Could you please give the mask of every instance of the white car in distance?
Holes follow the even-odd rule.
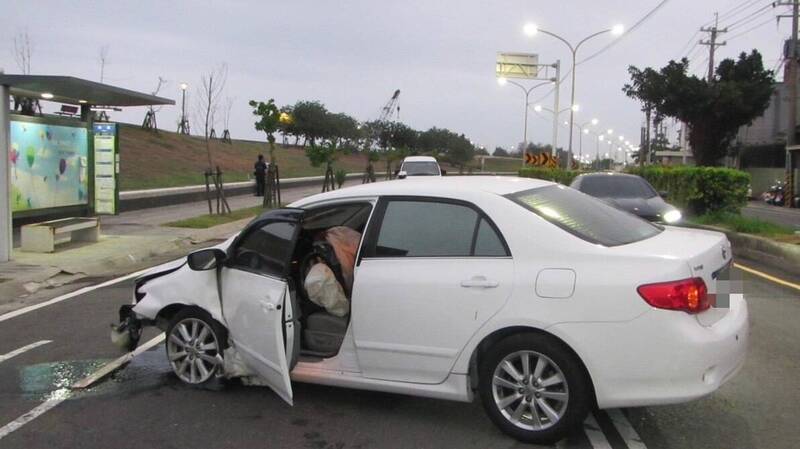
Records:
[[[572,189],[545,181],[506,177],[441,177],[361,185],[312,196],[284,208],[263,213],[238,234],[219,246],[194,252],[186,259],[156,268],[136,282],[133,304],[122,308],[120,331],[136,339],[143,325],[155,325],[167,332],[166,357],[180,380],[195,385],[223,377],[241,377],[246,382],[269,386],[288,403],[293,403],[292,381],[405,394],[468,402],[478,395],[490,419],[508,435],[526,442],[549,443],[560,439],[581,423],[592,406],[604,408],[668,404],[696,399],[712,393],[733,376],[744,362],[749,330],[747,303],[742,294],[716,294],[732,263],[730,243],[722,233],[655,225]],[[303,266],[317,234],[333,226],[345,226],[363,234],[355,263],[349,314],[339,318],[309,303],[302,291]]]
[[[442,176],[444,173],[435,158],[430,156],[409,156],[404,159],[396,176],[400,179],[403,179],[410,176]]]

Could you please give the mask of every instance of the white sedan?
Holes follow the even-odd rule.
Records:
[[[469,402],[478,394],[490,419],[506,433],[524,442],[553,443],[582,421],[591,407],[607,408],[674,403],[707,396],[732,377],[744,362],[749,331],[747,303],[741,294],[722,295],[731,261],[731,246],[723,234],[652,224],[572,189],[545,181],[505,177],[439,177],[369,184],[307,197],[285,208],[264,212],[237,235],[217,247],[194,252],[186,259],[156,268],[136,282],[133,304],[122,308],[119,332],[136,340],[143,325],[155,325],[167,332],[166,357],[180,380],[197,385],[222,377],[241,377],[244,383],[269,386],[288,403],[293,403],[292,381],[373,390]],[[309,301],[303,283],[309,257],[325,230],[342,226],[361,233],[347,295],[349,310],[335,314]]]

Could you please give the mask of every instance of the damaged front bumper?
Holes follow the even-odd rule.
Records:
[[[116,324],[111,324],[111,340],[113,344],[126,351],[133,351],[137,347],[142,335],[142,330],[145,323],[137,317],[133,310],[134,304],[126,304],[119,308],[119,322]]]

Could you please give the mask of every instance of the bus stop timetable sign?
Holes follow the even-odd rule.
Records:
[[[118,205],[118,185],[119,165],[118,144],[118,129],[115,123],[97,123],[93,125],[94,135],[94,210],[97,215],[113,215],[117,213]]]

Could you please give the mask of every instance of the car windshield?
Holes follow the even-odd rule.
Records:
[[[402,170],[405,171],[408,176],[436,176],[440,175],[438,163],[431,161],[417,161],[413,162],[405,162],[402,167]]]
[[[616,246],[631,243],[649,238],[661,232],[661,228],[626,212],[617,209],[601,201],[564,186],[556,185],[527,190],[507,195],[509,199],[540,216],[546,220],[584,240],[606,246]]]
[[[645,181],[641,178],[629,176],[602,175],[604,176],[587,176],[580,180],[580,191],[595,197],[610,198],[651,198],[657,195],[654,189]]]

